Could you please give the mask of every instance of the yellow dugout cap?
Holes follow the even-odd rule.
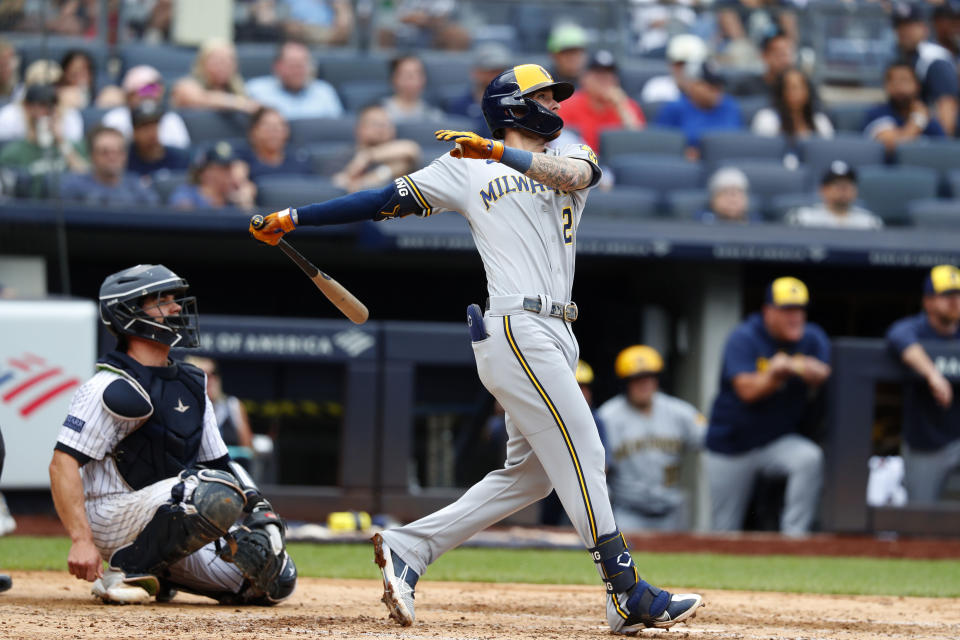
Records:
[[[766,300],[767,304],[782,308],[801,307],[806,307],[809,302],[809,293],[805,284],[797,278],[791,277],[781,277],[773,281],[770,285],[767,291]]]
[[[663,371],[663,361],[661,356],[654,348],[644,345],[634,345],[624,349],[618,355],[615,362],[615,374],[622,379],[642,375],[656,375]]]
[[[577,382],[582,385],[588,385],[593,383],[594,379],[594,373],[592,368],[588,363],[581,359],[579,359],[575,371],[575,377]]]
[[[931,270],[925,281],[924,293],[930,295],[938,295],[960,291],[960,269],[952,265],[938,265]]]

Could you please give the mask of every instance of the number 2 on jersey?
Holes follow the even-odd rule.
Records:
[[[563,222],[563,236],[565,245],[571,245],[573,241],[573,216],[571,207],[566,207],[562,210]]]

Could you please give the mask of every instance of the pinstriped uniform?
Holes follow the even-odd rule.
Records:
[[[382,534],[390,547],[420,575],[440,555],[480,531],[549,494],[554,487],[586,547],[595,547],[599,537],[617,530],[606,489],[604,451],[591,412],[574,377],[579,348],[570,324],[556,318],[515,309],[502,311],[494,307],[485,314],[487,338],[473,344],[480,379],[506,410],[507,456],[504,468],[491,472],[453,504],[411,524]],[[446,154],[424,169],[404,178],[426,212],[458,211],[466,218],[484,265],[491,300],[508,296],[541,296],[557,302],[570,302],[575,268],[576,232],[589,189],[567,193],[547,187],[500,163],[457,159]],[[600,172],[594,153],[584,145],[569,145],[559,150],[548,149],[547,154],[582,159],[594,166],[597,180]]]
[[[124,480],[117,468],[112,453],[118,444],[140,425],[142,421],[120,419],[107,411],[102,404],[103,390],[121,375],[102,369],[76,391],[70,405],[67,418],[58,435],[57,443],[90,458],[80,469],[84,491],[85,509],[96,546],[106,561],[119,548],[133,541],[149,522],[158,508],[171,500],[171,490],[180,480],[169,477],[135,492]],[[210,544],[172,566],[171,575],[175,581],[185,586],[208,591],[239,591],[244,578],[235,565],[225,562],[217,557],[214,544]],[[207,399],[203,411],[203,432],[198,462],[213,461],[227,454],[227,449],[221,438],[211,402]],[[192,496],[193,485],[187,482],[184,500]],[[187,410],[202,410],[199,406]]]

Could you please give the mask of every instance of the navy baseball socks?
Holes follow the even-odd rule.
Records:
[[[414,591],[419,575],[412,569],[394,552],[388,546],[382,536],[378,533],[372,537],[375,555],[374,561],[380,569],[383,577],[384,587],[384,593],[381,599],[387,607],[391,617],[403,626],[411,626],[415,620],[414,609]]]
[[[622,535],[619,531],[599,537],[596,547],[589,549],[607,590],[607,618],[609,626],[614,633],[633,636],[646,627],[667,628],[695,617],[698,608],[704,605],[699,594],[673,594],[653,586],[641,579]]]

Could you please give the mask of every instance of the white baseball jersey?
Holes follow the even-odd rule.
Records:
[[[571,299],[575,265],[576,234],[589,188],[571,192],[560,191],[546,186],[499,162],[473,159],[457,159],[445,154],[423,169],[403,178],[411,187],[420,204],[430,213],[447,210],[460,212],[467,220],[485,268],[489,296],[546,294],[556,301],[565,302]],[[587,145],[568,145],[559,150],[547,149],[546,155],[580,158],[594,166],[594,185],[601,175],[595,154]]]
[[[631,405],[623,394],[611,398],[599,408],[598,413],[604,424],[607,437],[607,446],[612,460],[610,470],[610,486],[612,502],[619,507],[629,507],[653,514],[671,511],[685,501],[685,492],[676,485],[679,474],[679,466],[686,450],[701,448],[705,432],[706,420],[690,403],[657,391],[653,396],[650,412],[646,413]]]
[[[105,388],[121,376],[110,371],[100,370],[75,392],[65,421],[59,432],[57,442],[91,459],[80,468],[87,505],[92,501],[100,501],[119,494],[127,494],[133,491],[120,474],[111,453],[122,440],[136,429],[143,421],[120,419],[107,411],[102,402],[102,395]],[[203,407],[189,406],[195,401],[192,397],[184,400],[188,411],[203,411],[203,433],[198,460],[204,463],[227,455],[227,449],[221,437],[211,402],[208,397]]]

